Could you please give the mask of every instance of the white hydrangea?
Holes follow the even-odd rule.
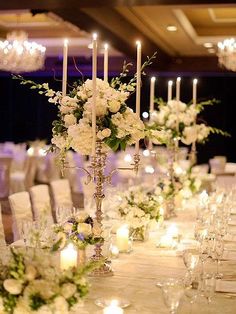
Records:
[[[93,138],[92,134],[92,130],[91,126],[87,123],[87,120],[81,119],[78,124],[70,126],[69,125],[68,131],[68,135],[71,139],[71,143],[70,144],[71,146],[75,151],[80,153],[84,155],[88,155],[91,153],[92,145],[92,138]]]
[[[181,140],[184,144],[189,145],[197,140],[198,134],[196,124],[195,126],[185,127],[183,132],[183,136],[182,136]]]
[[[77,120],[75,116],[72,114],[66,114],[64,117],[65,126],[68,127],[72,125],[76,124]]]
[[[77,107],[77,101],[78,101],[76,97],[72,98],[68,96],[63,96],[60,101],[60,104],[59,108],[61,113],[64,114],[72,113]]]
[[[51,143],[55,145],[60,149],[61,149],[61,150],[66,148],[67,146],[68,148],[69,142],[69,138],[62,135],[56,134],[54,134],[51,140]]]

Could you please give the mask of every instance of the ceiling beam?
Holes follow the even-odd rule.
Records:
[[[21,10],[25,9],[46,10],[53,10],[70,8],[73,9],[98,7],[96,8],[106,7],[129,6],[134,6],[157,5],[172,5],[176,6],[187,5],[222,5],[235,4],[235,0],[173,0],[108,0],[86,0],[82,1],[74,0],[42,0],[38,1],[26,0],[12,0],[8,1],[1,1],[0,6],[0,10]]]
[[[136,59],[136,53],[135,40],[139,39],[142,43],[142,48],[143,56],[151,56],[157,50],[157,59],[154,65],[157,69],[161,70],[165,68],[168,63],[172,59],[163,50],[158,47],[128,21],[112,8],[100,8],[102,9],[93,11],[90,15],[80,10],[53,10],[53,12],[65,20],[90,33],[97,31],[102,42],[103,41],[107,41],[111,43],[113,47],[122,52],[132,59]]]

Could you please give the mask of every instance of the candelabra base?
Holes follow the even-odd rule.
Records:
[[[94,277],[109,277],[114,275],[111,265],[111,263],[110,261],[105,259],[104,263],[98,268],[92,271],[89,275],[89,276]],[[100,261],[101,259],[102,258],[98,259],[96,255],[93,255],[91,258],[92,261]]]

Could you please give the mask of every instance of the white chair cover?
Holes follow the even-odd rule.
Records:
[[[1,157],[0,160],[0,198],[8,197],[10,189],[10,170],[12,159],[11,157]]]
[[[33,221],[32,210],[29,193],[24,191],[25,192],[21,192],[13,194],[9,196],[9,201],[12,213],[13,224],[13,228],[14,240],[15,241],[19,240],[20,238],[21,225],[23,221]]]
[[[1,204],[0,205],[0,247],[3,246],[7,245],[6,244],[5,239],[4,227],[3,226],[2,219]]]
[[[46,219],[47,222],[52,224],[53,222],[51,203],[49,191],[49,187],[45,184],[40,184],[42,185],[37,185],[30,188],[30,195],[32,203],[33,213],[35,221],[36,220]]]
[[[60,180],[55,180],[51,182],[50,183],[53,198],[54,208],[55,210],[60,207],[60,208],[64,208],[66,209],[71,208],[73,207],[73,203],[72,198],[70,185],[68,180],[66,179],[58,179]]]

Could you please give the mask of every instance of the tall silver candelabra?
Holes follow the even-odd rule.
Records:
[[[102,222],[103,218],[102,207],[102,202],[105,197],[104,190],[104,186],[106,183],[111,184],[112,177],[114,173],[120,170],[132,170],[137,173],[139,168],[140,158],[139,154],[134,154],[133,162],[130,167],[122,167],[114,169],[107,175],[105,175],[106,162],[107,158],[107,153],[102,151],[102,141],[96,141],[96,154],[92,158],[89,170],[84,168],[78,168],[86,172],[87,176],[87,184],[94,180],[95,186],[94,198],[96,205],[96,220],[101,234],[102,232]],[[92,259],[96,261],[104,261],[100,268],[93,271],[92,275],[97,277],[104,276],[109,276],[113,275],[110,261],[107,261],[102,254],[103,243],[97,243],[95,246],[95,251]]]

